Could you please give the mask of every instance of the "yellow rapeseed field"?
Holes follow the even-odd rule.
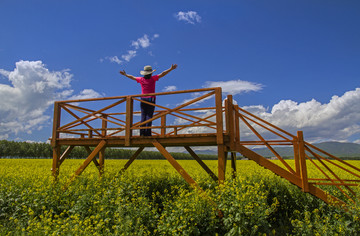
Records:
[[[0,159],[0,235],[170,235],[338,235],[355,235],[360,231],[359,208],[353,203],[347,211],[328,205],[309,194],[305,194],[298,188],[251,161],[243,160],[237,161],[237,179],[231,180],[230,166],[228,162],[227,179],[225,185],[219,187],[195,161],[178,161],[184,168],[199,184],[205,192],[206,197],[189,186],[166,160],[136,160],[125,173],[119,172],[127,160],[106,160],[105,173],[101,179],[96,168],[92,163],[77,180],[72,183],[65,192],[62,188],[74,171],[79,167],[83,160],[68,159],[61,165],[59,181],[54,184],[51,175],[51,159]],[[217,161],[205,161],[212,170],[217,174]],[[309,176],[318,176],[317,170],[309,169]],[[353,165],[360,166],[360,162],[352,161]]]

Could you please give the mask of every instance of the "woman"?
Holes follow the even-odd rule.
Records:
[[[157,75],[152,75],[154,71],[151,66],[145,66],[143,71],[140,71],[140,74],[144,77],[135,77],[126,73],[123,69],[120,73],[121,74],[141,84],[142,91],[142,95],[143,94],[155,93],[155,84],[158,80],[166,75],[171,71],[177,68],[177,64],[172,64],[170,68]],[[155,106],[141,102],[140,107],[141,105],[141,122],[145,121],[152,118],[155,108]],[[146,129],[140,129],[140,136],[151,136],[151,129],[150,128]],[[155,104],[156,96],[145,96],[140,99]],[[153,122],[149,122],[141,127],[151,127],[152,123]]]

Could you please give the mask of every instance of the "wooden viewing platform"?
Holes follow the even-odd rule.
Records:
[[[134,147],[138,149],[125,165],[124,170],[128,168],[145,147],[155,147],[183,177],[190,184],[199,188],[195,181],[179,164],[166,149],[166,147],[184,147],[189,153],[214,180],[223,183],[225,179],[227,155],[231,152],[231,166],[234,177],[236,173],[236,153],[254,161],[301,188],[305,192],[310,193],[326,202],[335,201],[341,205],[346,203],[325,192],[320,186],[334,186],[350,201],[354,202],[356,195],[352,187],[357,186],[360,180],[360,169],[304,141],[302,132],[298,131],[295,136],[233,104],[232,96],[228,95],[223,103],[221,87],[139,95],[135,95],[64,101],[55,102],[52,138],[53,156],[52,173],[55,179],[59,174],[60,166],[75,146],[83,146],[89,154],[71,178],[72,179],[81,174],[92,161],[97,166],[101,175],[104,170],[105,151],[107,147]],[[197,155],[191,147],[196,146],[216,146],[218,151],[218,174],[213,173]],[[140,112],[136,110],[140,101],[156,106],[153,118],[140,123]],[[253,151],[249,147],[255,145],[267,147],[282,164],[278,165]],[[278,146],[292,146],[294,153],[294,164],[289,164],[273,147]],[[152,122],[152,137],[139,136],[139,131],[146,122]],[[184,95],[188,98],[173,107],[166,104],[168,97],[172,98],[180,95],[183,100]],[[311,164],[324,178],[316,178],[308,175],[308,168]],[[141,96],[157,95],[157,104],[141,101]],[[67,147],[64,153],[60,153],[62,145]],[[346,179],[340,176],[346,172]],[[210,102],[210,106],[201,106]]]

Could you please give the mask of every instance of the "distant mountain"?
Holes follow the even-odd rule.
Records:
[[[331,142],[325,142],[321,143],[313,144],[315,146],[335,156],[343,158],[349,158],[358,157],[360,160],[360,144],[351,143]],[[293,148],[291,147],[275,147],[274,149],[283,157],[293,157]],[[252,150],[265,157],[274,157],[275,155],[267,148],[253,148]],[[217,155],[217,151],[209,149],[205,150],[196,150],[196,148],[194,149],[197,154],[216,155]]]
[[[351,143],[331,142],[324,142],[322,143],[313,144],[313,145],[333,155],[339,157],[360,157],[360,144]],[[275,148],[274,148],[280,155],[285,157],[287,156],[292,157],[293,155],[293,151],[292,147],[277,147]],[[253,152],[254,151],[261,155],[267,157],[271,157],[275,155],[268,149],[266,148],[261,148],[259,149],[253,149]]]

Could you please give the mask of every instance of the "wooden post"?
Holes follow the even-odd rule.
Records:
[[[216,119],[217,137],[217,144],[220,145],[224,143],[223,134],[223,121],[222,102],[222,92],[221,87],[215,89],[215,96],[216,114]]]
[[[166,134],[166,115],[165,115],[161,117],[161,136],[163,136],[163,138]]]
[[[229,142],[230,148],[233,152],[235,148],[235,136],[234,117],[233,99],[232,95],[228,95],[226,101],[225,117],[226,121],[226,129],[230,139],[230,144]]]
[[[133,122],[133,100],[131,96],[128,96],[126,99],[126,119],[125,136],[125,146],[130,146],[130,140],[132,136],[132,131],[131,127]]]
[[[143,151],[144,147],[140,147],[133,155],[124,166],[124,168],[120,171],[125,171],[132,163],[138,156],[142,151]]]
[[[59,174],[59,169],[60,151],[61,147],[58,143],[57,139],[59,138],[59,134],[58,129],[60,126],[61,112],[61,108],[58,102],[55,102],[54,105],[54,110],[53,125],[52,138],[51,143],[53,150],[53,155],[52,170],[52,174],[54,178],[55,182],[56,181]]]
[[[215,95],[216,115],[216,121],[217,135],[218,155],[218,174],[219,184],[223,184],[225,179],[226,161],[226,157],[224,141],[223,134],[223,122],[222,101],[222,91],[220,86],[219,88],[215,88]]]
[[[201,189],[199,186],[191,177],[180,165],[172,156],[157,140],[153,141],[153,144],[160,152],[170,163],[178,172],[192,187],[199,189]]]
[[[297,133],[299,149],[300,166],[301,174],[302,188],[303,192],[309,192],[309,185],[308,181],[307,170],[304,144],[303,133],[302,131],[298,131]]]
[[[235,124],[235,143],[240,142],[240,125],[239,120],[240,122],[238,107],[238,105],[235,105],[234,107],[235,109],[235,113],[234,111],[235,116],[234,120]]]
[[[293,147],[294,155],[295,171],[297,176],[301,177],[300,163],[299,152],[299,145],[298,140],[295,136],[293,139]]]
[[[226,166],[227,156],[227,152],[225,150],[225,145],[221,144],[223,145],[218,145],[218,174],[219,184],[223,184],[225,180]]]
[[[104,172],[104,168],[105,156],[105,149],[107,148],[103,148],[99,153],[99,173],[101,177]],[[102,131],[101,133],[103,138],[106,138],[107,134],[107,120],[102,120]],[[104,114],[101,116],[105,119],[107,119],[109,117],[105,114]]]
[[[189,153],[202,167],[215,181],[218,181],[218,178],[211,170],[199,157],[189,146],[184,146],[184,147]]]
[[[236,152],[231,152],[231,160],[232,174],[232,178],[234,179],[236,178],[236,174],[237,170],[236,169]]]

